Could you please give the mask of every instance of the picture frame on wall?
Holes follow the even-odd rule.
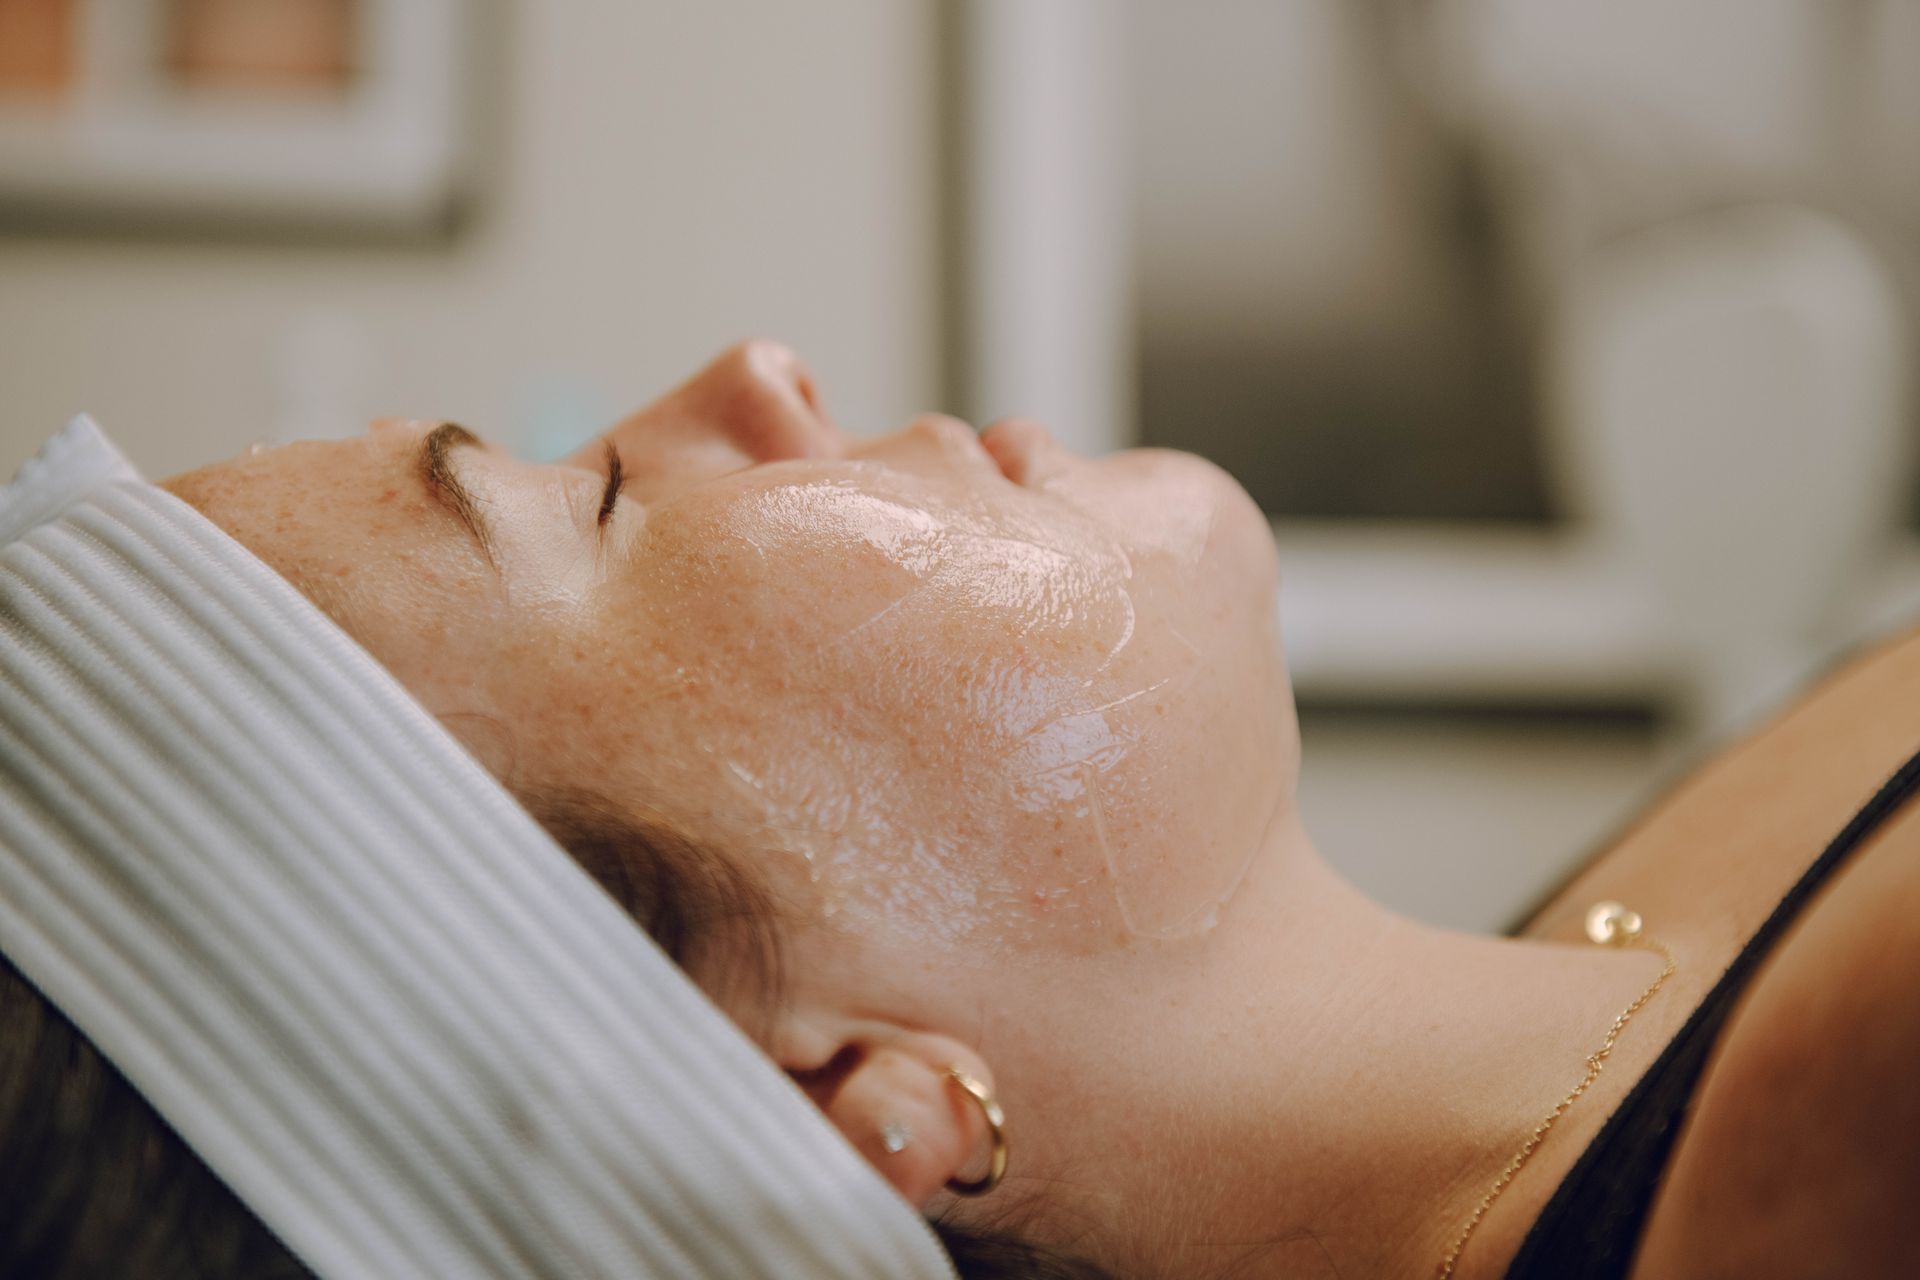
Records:
[[[452,229],[472,191],[475,155],[470,100],[477,6],[457,0],[0,0],[0,225],[50,230],[256,234],[342,233],[432,239]]]

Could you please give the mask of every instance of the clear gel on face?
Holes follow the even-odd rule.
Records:
[[[1241,604],[1195,591],[1214,533],[1211,494],[1201,492],[1124,543],[1111,527],[1062,503],[1029,509],[956,495],[942,502],[878,467],[835,478],[753,484],[686,541],[709,549],[676,580],[634,594],[658,608],[708,579],[730,583],[740,612],[717,617],[695,676],[707,686],[731,684],[731,714],[700,725],[698,756],[757,821],[761,844],[803,858],[820,918],[859,931],[880,922],[948,942],[1095,951],[1144,939],[1182,939],[1211,929],[1264,842],[1286,796],[1284,688],[1272,687],[1271,621],[1248,627],[1226,616]],[[790,564],[834,565],[836,572],[796,603]],[[766,644],[779,661],[749,661],[740,649]],[[719,607],[711,587],[699,607]]]

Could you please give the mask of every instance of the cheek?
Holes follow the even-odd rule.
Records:
[[[818,918],[863,934],[880,928],[952,947],[992,944],[1084,952],[1205,931],[1240,878],[1280,804],[1286,701],[1267,608],[1197,569],[1234,552],[1211,544],[1210,524],[1180,526],[1177,555],[1150,547],[1144,555],[950,522],[929,529],[912,515],[870,512],[852,532],[822,520],[816,507],[792,539],[763,511],[682,540],[690,553],[666,558],[647,595],[667,637],[699,637],[698,645],[667,644],[673,685],[699,696],[676,717],[685,791],[713,810],[749,814],[757,847],[781,850],[805,879]]]

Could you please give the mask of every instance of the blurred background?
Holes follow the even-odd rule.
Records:
[[[1365,889],[1416,915],[1462,928],[1508,928],[1680,768],[1861,641],[1920,619],[1920,420],[1913,391],[1920,273],[1920,0],[948,0],[543,4],[448,0],[0,0],[0,475],[79,409],[90,412],[156,478],[272,440],[353,433],[379,413],[459,419],[534,456],[554,456],[750,333],[785,339],[811,364],[832,414],[855,432],[890,431],[920,410],[1040,416],[1077,449],[1157,443],[1205,453],[1232,471],[1272,515],[1283,561],[1282,623],[1302,710],[1306,820],[1330,858]]]

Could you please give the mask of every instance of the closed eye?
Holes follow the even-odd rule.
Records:
[[[596,523],[603,528],[612,516],[618,498],[626,479],[620,455],[612,442],[606,442],[606,455],[607,479]]]

